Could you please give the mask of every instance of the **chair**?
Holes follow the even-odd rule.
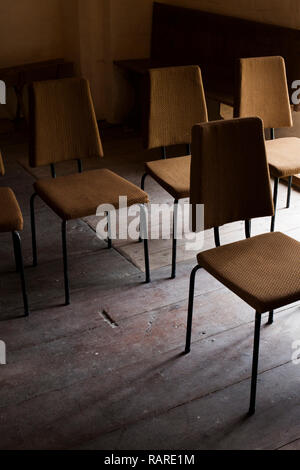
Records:
[[[146,177],[150,176],[164,188],[174,199],[173,238],[172,263],[172,279],[176,278],[176,258],[177,244],[176,235],[177,229],[176,224],[178,203],[180,199],[190,197],[190,153],[191,131],[193,125],[199,122],[204,122],[208,120],[206,103],[200,68],[196,66],[182,66],[150,70],[149,103],[147,114],[146,149],[162,148],[162,160],[145,163],[146,172],[143,177],[141,186],[144,191]],[[167,146],[186,143],[188,156],[167,159]]]
[[[235,117],[243,117],[258,116],[263,120],[265,129],[270,129],[271,140],[266,142],[267,157],[271,173],[275,177],[274,186],[274,201],[275,211],[271,225],[271,231],[275,231],[275,222],[279,182],[281,178],[288,178],[288,185],[287,208],[290,207],[291,192],[293,176],[300,172],[300,139],[295,137],[275,139],[275,128],[292,127],[293,123],[286,74],[285,62],[283,57],[264,57],[240,59],[239,63],[238,84],[238,91],[235,106]]]
[[[193,230],[197,230],[195,218],[195,208],[197,204],[205,204],[204,228],[207,229],[235,221],[273,215],[273,206],[269,172],[267,163],[262,121],[258,118],[244,118],[198,125],[193,128],[191,197],[193,217]],[[186,343],[185,353],[189,353],[191,349],[191,341],[194,295],[195,278],[199,269],[203,268],[247,303],[256,311],[250,406],[249,415],[254,414],[255,410],[261,319],[262,314],[269,312],[269,324],[273,323],[274,310],[300,300],[300,243],[281,233],[273,233],[265,234],[203,252],[198,255],[198,264],[191,273]],[[255,179],[255,191],[252,190]]]
[[[148,203],[148,195],[138,187],[107,169],[101,169],[83,172],[82,159],[94,157],[103,157],[103,151],[89,86],[88,81],[81,78],[66,79],[38,82],[34,83],[30,89],[30,109],[29,113],[30,129],[30,166],[35,167],[50,164],[52,177],[38,180],[34,185],[35,192],[31,199],[31,216],[33,259],[33,266],[37,265],[36,230],[34,204],[37,195],[62,219],[62,240],[64,268],[65,301],[67,306],[70,302],[67,249],[67,225],[68,221],[96,214],[97,207],[102,204],[110,204],[119,209],[119,196],[128,196],[128,206],[139,204],[141,209],[145,209],[144,205]],[[78,173],[60,177],[56,177],[56,171],[55,164],[69,160],[78,160]],[[146,276],[146,282],[150,282],[150,275],[147,230],[144,226],[144,241]],[[107,247],[111,248],[111,242],[109,238]]]
[[[24,308],[24,315],[28,317],[29,313],[28,300],[27,295],[23,260],[21,242],[19,231],[23,230],[23,219],[22,214],[14,193],[10,188],[4,187],[0,187],[0,233],[11,232],[12,235],[14,250],[17,273],[18,271],[20,274]],[[5,170],[1,152],[0,153],[0,176],[5,174]]]

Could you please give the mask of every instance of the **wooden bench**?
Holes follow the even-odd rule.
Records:
[[[22,112],[24,115],[24,105],[23,98],[24,88],[31,83],[35,81],[49,80],[74,76],[74,65],[72,62],[68,62],[63,59],[56,59],[51,60],[26,64],[10,67],[0,69],[0,80],[4,81],[7,88],[10,87],[14,89],[17,100],[16,120],[20,119]]]
[[[153,15],[151,49],[151,54],[150,58],[138,60],[128,60],[116,61],[115,64],[128,72],[135,87],[150,68],[178,65],[198,64],[201,68],[207,97],[213,100],[230,105],[234,105],[235,79],[235,71],[238,58],[246,57],[282,55],[286,61],[288,80],[290,88],[293,81],[300,79],[300,31],[288,28],[205,12],[195,9],[184,8],[155,2],[153,8]]]

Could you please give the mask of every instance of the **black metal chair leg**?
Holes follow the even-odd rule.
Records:
[[[31,223],[32,239],[32,246],[33,262],[33,266],[36,267],[37,265],[37,252],[36,237],[36,233],[35,214],[34,204],[37,194],[35,194],[37,193],[33,194],[30,200]]]
[[[83,166],[82,161],[83,160],[79,159],[77,160],[78,172],[78,173],[82,173],[83,171]]]
[[[247,239],[250,238],[251,238],[251,220],[246,220],[245,223],[245,234]]]
[[[276,211],[277,207],[278,191],[279,182],[279,178],[275,178],[274,183],[274,216],[272,217],[271,228],[271,232],[274,232],[275,230]]]
[[[272,325],[274,321],[274,311],[271,311],[269,314],[268,325]]]
[[[14,254],[16,268],[16,272],[19,272],[20,270],[19,262],[18,249],[15,234],[14,236],[14,232],[12,232],[12,238],[13,242]]]
[[[24,266],[22,253],[21,240],[19,233],[16,231],[11,235],[13,235],[13,239],[14,243],[16,260],[16,265],[18,266],[18,270],[20,273],[21,282],[23,299],[24,309],[24,316],[28,316],[29,314],[28,298],[27,295],[26,284],[24,270]]]
[[[274,128],[270,128],[270,138],[271,140],[275,140],[276,136],[275,135],[275,130]]]
[[[148,175],[149,174],[145,173],[142,178],[141,183],[141,188],[144,192],[145,186],[145,181]]]
[[[151,282],[150,267],[149,254],[148,239],[144,239],[144,248],[145,266],[145,274],[146,272],[145,283],[147,284]]]
[[[67,239],[66,235],[67,225],[67,221],[63,221],[62,224],[62,240],[63,254],[64,272],[64,276],[65,296],[65,305],[70,305],[70,296],[69,287],[68,268],[67,247]]]
[[[190,277],[189,299],[188,312],[187,326],[186,343],[185,350],[185,354],[189,354],[191,349],[191,337],[192,331],[193,311],[194,301],[195,281],[196,275],[199,269],[201,269],[201,266],[197,265],[193,270]]]
[[[145,186],[145,181],[148,175],[149,174],[145,173],[142,178],[141,183],[141,188],[144,192]],[[141,236],[139,238],[139,243],[142,243],[143,240]]]
[[[178,200],[175,200],[174,204],[173,225],[173,234],[172,255],[172,268],[171,279],[175,279],[176,277],[176,272],[177,252],[177,235],[178,215]]]
[[[215,243],[216,247],[220,247],[221,246],[220,239],[220,234],[219,227],[215,227],[214,230]]]
[[[107,228],[108,238],[107,236],[108,249],[111,249],[112,247],[111,230],[111,222],[110,213],[108,212],[106,213],[107,219]]]
[[[56,179],[56,173],[55,164],[52,163],[50,166],[51,170],[51,175],[53,179]]]
[[[260,343],[260,339],[261,319],[261,315],[257,311],[256,314],[255,327],[254,338],[253,361],[252,368],[251,391],[250,405],[249,412],[249,416],[255,415],[256,401],[257,382],[258,372],[259,349]]]
[[[287,203],[286,208],[290,208],[291,194],[292,188],[293,176],[290,176],[288,180],[288,188],[287,199]]]
[[[141,216],[140,214],[141,222],[140,221],[141,229],[141,238],[143,242],[144,240],[144,247],[145,269],[145,283],[150,283],[151,281],[150,263],[149,256],[148,234],[148,220],[145,206],[142,205],[140,206],[141,210]]]

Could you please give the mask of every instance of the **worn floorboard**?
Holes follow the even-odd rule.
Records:
[[[299,449],[300,435],[300,366],[292,362],[296,341],[300,341],[300,304],[293,305],[276,312],[274,325],[262,328],[257,414],[249,420],[244,417],[248,408],[253,338],[254,312],[202,269],[197,275],[192,353],[187,356],[182,355],[185,339],[189,275],[195,263],[194,257],[185,256],[183,244],[180,252],[177,279],[170,281],[170,242],[161,240],[150,242],[153,283],[144,285],[142,250],[139,244],[128,244],[127,255],[132,250],[132,259],[121,251],[108,250],[106,243],[98,239],[91,228],[93,221],[77,221],[70,223],[68,237],[72,306],[63,307],[64,298],[59,219],[41,202],[37,201],[37,216],[39,263],[37,268],[31,268],[31,251],[29,205],[33,179],[16,161],[26,157],[26,133],[21,132],[1,137],[1,149],[5,159],[7,174],[0,183],[15,190],[24,214],[25,226],[22,236],[27,279],[32,313],[28,319],[22,318],[22,303],[18,276],[14,271],[13,253],[10,235],[0,234],[0,339],[7,344],[7,366],[0,366],[0,449],[104,449],[108,450],[137,449]],[[135,136],[112,129],[104,132],[105,165],[138,184],[143,171],[143,161],[160,157],[158,152],[146,153]],[[293,190],[291,210],[285,210],[286,186],[281,184],[277,228],[300,240],[300,194]],[[222,243],[229,243],[244,237],[244,226],[239,223],[221,228]],[[171,202],[170,198],[152,181],[146,185],[152,201]],[[253,222],[253,234],[269,230],[269,219]],[[207,248],[213,245],[212,233],[207,232]],[[69,166],[60,168],[62,174],[69,171]],[[45,175],[45,169],[38,171],[39,176]]]

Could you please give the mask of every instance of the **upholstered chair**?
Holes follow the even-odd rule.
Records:
[[[67,306],[70,302],[67,249],[67,225],[68,221],[96,214],[98,206],[102,204],[109,204],[119,209],[119,196],[126,196],[129,207],[133,205],[140,205],[142,213],[148,201],[148,195],[135,185],[107,169],[101,169],[89,171],[83,171],[83,159],[94,157],[103,157],[103,151],[88,81],[82,78],[66,79],[36,82],[29,89],[30,165],[34,167],[50,164],[52,177],[40,179],[34,184],[35,192],[31,199],[31,215],[33,258],[33,265],[37,265],[36,230],[34,204],[37,195],[61,218],[62,228],[62,240],[64,267],[65,301]],[[78,173],[57,177],[55,165],[68,160],[78,160]],[[144,225],[144,241],[146,282],[150,282],[150,274],[147,233],[147,227]],[[110,247],[112,240],[108,240]]]
[[[296,137],[279,138],[275,140],[275,129],[294,126],[293,124],[287,81],[285,63],[284,58],[275,56],[273,57],[264,57],[240,59],[238,68],[237,93],[235,107],[235,117],[245,117],[256,116],[260,117],[263,121],[265,129],[270,129],[270,135],[271,139],[266,142],[267,157],[271,173],[275,177],[274,186],[274,200],[275,212],[272,220],[271,231],[275,231],[275,220],[277,204],[279,180],[283,178],[288,178],[288,186],[287,209],[290,205],[290,201],[292,185],[293,175],[300,173],[300,139]]]
[[[23,260],[21,242],[20,234],[19,232],[23,230],[23,219],[22,214],[14,193],[9,187],[0,187],[0,233],[11,232],[12,236],[15,256],[16,268],[20,275],[23,298],[24,310],[24,315],[28,317],[29,313],[28,300],[27,295]],[[5,170],[1,152],[0,153],[0,176],[4,176]]]
[[[190,197],[190,165],[191,159],[190,154],[191,130],[194,124],[202,122],[207,122],[208,118],[205,96],[200,68],[196,66],[181,66],[156,69],[151,69],[149,73],[149,97],[147,109],[146,144],[146,149],[162,148],[162,160],[145,163],[146,172],[142,179],[142,189],[144,189],[146,176],[150,176],[166,190],[174,199],[173,247],[172,254],[172,278],[176,277],[176,260],[177,244],[176,235],[177,229],[176,225],[178,204],[180,199]],[[167,147],[179,144],[187,144],[187,155],[175,158],[167,158]]]
[[[244,118],[197,125],[193,128],[191,175],[191,200],[193,216],[193,228],[196,232],[200,228],[196,219],[196,204],[205,204],[204,229],[215,228],[236,221],[268,216],[272,216],[274,212],[262,121],[258,118]],[[300,243],[281,233],[275,232],[261,235],[200,253],[197,259],[198,263],[191,274],[186,345],[185,353],[190,353],[191,341],[195,279],[198,271],[202,267],[256,311],[250,407],[249,414],[253,414],[255,410],[261,320],[264,313],[269,313],[269,324],[273,323],[274,310],[300,300]],[[255,191],[252,190],[255,179]]]

